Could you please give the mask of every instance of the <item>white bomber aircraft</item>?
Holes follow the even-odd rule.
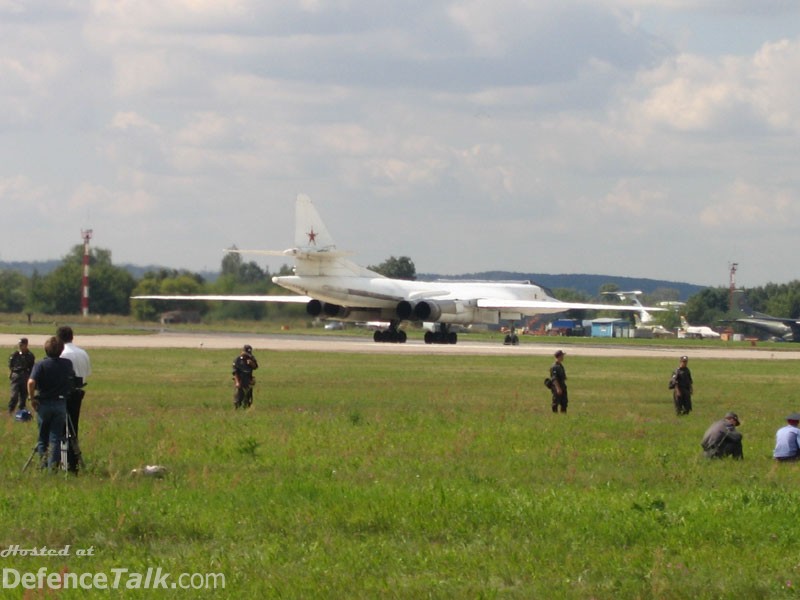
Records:
[[[253,253],[293,257],[295,262],[294,275],[272,277],[273,282],[298,294],[287,296],[260,295],[133,296],[134,299],[279,302],[306,303],[309,315],[348,321],[384,321],[389,323],[388,329],[374,332],[374,340],[378,342],[406,342],[406,333],[397,327],[403,321],[438,323],[438,331],[426,332],[425,343],[456,344],[457,334],[449,330],[452,324],[466,325],[475,323],[498,324],[500,320],[519,321],[524,316],[559,313],[572,309],[628,311],[641,312],[646,307],[566,302],[555,299],[543,288],[529,282],[412,281],[389,278],[351,262],[335,245],[325,225],[308,196],[298,195],[296,203],[295,247],[284,251],[237,250],[241,253]]]

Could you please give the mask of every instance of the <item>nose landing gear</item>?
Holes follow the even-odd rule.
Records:
[[[516,332],[516,327],[512,325],[511,331],[505,336],[504,341],[504,345],[513,345],[515,346],[519,344],[519,338]]]

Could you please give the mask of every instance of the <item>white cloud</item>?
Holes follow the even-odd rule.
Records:
[[[15,219],[28,211],[31,207],[35,207],[47,195],[47,191],[44,186],[35,184],[27,176],[21,175],[17,175],[6,178],[0,178],[0,206],[3,206],[5,215],[9,223],[13,223]]]
[[[111,122],[111,128],[126,131],[134,131],[139,130],[158,134],[162,130],[159,126],[136,112],[130,111],[121,111],[114,115]]]
[[[33,207],[21,215],[54,213],[66,206],[75,220],[93,216],[98,231],[123,219],[138,236],[118,236],[114,255],[150,263],[167,254],[182,267],[219,264],[219,245],[259,246],[264,240],[290,242],[293,195],[306,191],[351,247],[374,264],[392,253],[410,255],[428,271],[458,272],[485,268],[546,269],[542,252],[568,238],[570,250],[560,254],[559,270],[598,272],[611,267],[622,274],[677,276],[709,281],[709,269],[697,260],[686,266],[662,259],[661,237],[665,227],[675,233],[667,245],[693,248],[713,264],[726,249],[729,231],[745,232],[735,214],[759,217],[746,228],[748,237],[768,239],[781,220],[797,220],[791,202],[797,198],[800,38],[786,34],[800,13],[789,4],[627,0],[408,2],[342,0],[334,2],[98,1],[33,5],[0,0],[0,140],[0,200],[33,197]],[[441,233],[452,225],[471,240],[459,253],[443,248]],[[232,226],[228,220],[231,198],[249,207],[254,217]],[[800,252],[800,241],[785,244]]]
[[[642,223],[642,221],[656,222],[660,221],[666,223],[671,210],[667,193],[663,190],[649,189],[645,182],[626,179],[617,182],[613,189],[604,198],[601,210],[616,219],[621,219],[629,223]]]
[[[642,73],[639,78],[639,84],[648,94],[638,109],[641,122],[654,127],[665,126],[686,132],[711,130],[722,125],[735,113],[736,109],[746,103],[746,91],[742,84],[741,69],[745,59],[724,59],[713,61],[699,57],[682,55],[652,71]]]
[[[73,192],[66,205],[71,209],[94,214],[95,218],[106,219],[110,217],[122,219],[137,215],[143,215],[152,214],[153,210],[157,205],[156,200],[148,193],[142,190],[117,191],[89,183],[83,183]],[[120,220],[117,227],[125,227]]]
[[[800,132],[800,83],[795,75],[800,69],[800,39],[792,40],[783,40],[765,44],[752,61],[750,78],[753,83],[750,95],[753,105],[767,122],[776,129],[792,129],[795,133]]]
[[[701,132],[718,131],[734,135],[749,123],[758,120],[762,126],[776,129],[797,128],[800,115],[799,84],[793,75],[800,67],[800,41],[782,41],[765,44],[755,56],[706,58],[695,56],[682,55],[663,64],[659,68],[641,73],[637,82],[647,95],[635,110],[641,124],[655,127],[664,126],[687,132]]]
[[[785,189],[737,179],[706,207],[700,213],[700,222],[706,227],[723,232],[762,230],[778,232],[784,230],[796,231],[796,225],[800,219],[800,198],[796,190]]]

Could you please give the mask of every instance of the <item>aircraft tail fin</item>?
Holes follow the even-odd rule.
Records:
[[[334,241],[322,219],[308,196],[301,194],[296,198],[296,211],[294,243],[296,247],[309,250],[332,250],[336,248]]]
[[[372,277],[381,277],[383,276],[344,258],[351,253],[338,251],[331,235],[327,227],[308,196],[301,194],[296,197],[295,248],[284,253],[295,257],[295,270],[297,275],[314,276],[329,276],[344,277],[349,276]]]
[[[733,301],[735,306],[731,308],[747,316],[754,316],[757,314],[751,307],[744,291],[745,290],[734,290]]]
[[[636,316],[636,326],[638,327],[642,325],[652,325],[655,319],[652,314],[645,310],[639,298],[644,293],[638,289],[633,291],[625,291],[603,292],[606,295],[616,295],[621,301],[629,301],[636,306],[641,307],[642,310]]]
[[[757,318],[776,319],[770,315],[754,310],[748,299],[744,290],[734,290],[734,297],[733,301],[735,305],[735,310],[747,316]]]
[[[688,321],[687,321],[686,317],[682,315],[680,318],[681,326],[681,327],[685,329],[689,327]]]

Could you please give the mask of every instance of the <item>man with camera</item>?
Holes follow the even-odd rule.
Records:
[[[67,398],[66,409],[72,440],[68,447],[68,469],[73,473],[77,473],[79,463],[82,463],[78,442],[78,430],[82,401],[85,395],[84,387],[88,384],[88,378],[91,374],[91,363],[87,352],[73,343],[74,333],[70,326],[62,326],[57,329],[56,337],[65,345],[60,357],[68,360],[72,363],[74,372],[73,391]]]

